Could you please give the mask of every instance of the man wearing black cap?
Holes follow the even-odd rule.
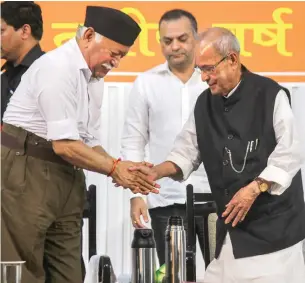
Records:
[[[113,158],[104,151],[99,142],[101,98],[96,80],[106,75],[111,68],[118,66],[120,61],[126,54],[140,32],[140,28],[135,21],[125,14],[117,10],[101,7],[87,7],[85,26],[78,29],[76,38],[36,60],[24,75],[22,80],[11,99],[3,118],[4,122],[1,143],[2,223],[1,231],[2,261],[24,261],[22,283],[81,283],[80,248],[81,222],[84,200],[85,177],[81,168],[111,176],[116,183],[135,192],[148,193],[152,191],[157,192],[155,183],[138,174],[131,173],[129,169],[134,163]]]

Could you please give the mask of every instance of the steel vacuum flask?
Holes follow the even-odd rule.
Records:
[[[155,264],[155,260],[156,246],[154,238],[153,229],[136,229],[134,232],[134,237],[132,243],[132,283],[155,283],[155,273],[156,269]]]
[[[168,218],[168,223],[166,231],[165,242],[166,256],[165,260],[166,268],[166,283],[180,283],[186,280],[186,235],[183,224],[183,219],[179,216],[172,216]]]

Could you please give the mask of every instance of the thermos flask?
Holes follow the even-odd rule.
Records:
[[[148,229],[136,229],[134,232],[134,237],[132,243],[132,283],[155,283],[155,271],[156,273],[155,260],[156,246],[154,238],[154,234],[152,229]]]
[[[183,224],[183,219],[179,216],[172,216],[168,218],[168,223],[166,231],[165,240],[165,248],[166,252],[165,256],[166,256],[165,260],[166,268],[166,283],[180,283],[186,280],[186,235]]]

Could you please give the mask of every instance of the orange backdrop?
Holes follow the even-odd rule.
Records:
[[[139,73],[165,61],[160,51],[158,29],[158,20],[165,11],[174,8],[181,8],[190,11],[198,19],[199,31],[211,26],[222,26],[228,28],[234,32],[240,41],[242,62],[251,70],[257,72],[267,72],[269,76],[283,82],[292,81],[296,82],[305,81],[305,23],[304,19],[305,3],[288,1],[284,2],[195,2],[188,1],[182,2],[144,2],[37,2],[42,6],[44,22],[44,33],[42,44],[44,50],[50,50],[60,45],[75,35],[75,31],[78,25],[83,23],[85,14],[85,6],[90,5],[102,5],[120,9],[134,18],[142,26],[142,32],[127,57],[121,63],[119,68],[112,72],[112,76],[108,76],[107,81],[131,81]]]

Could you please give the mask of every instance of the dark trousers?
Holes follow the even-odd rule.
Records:
[[[186,204],[174,204],[174,205],[163,207],[159,207],[148,210],[151,218],[151,223],[156,243],[156,248],[160,266],[165,263],[165,233],[167,225],[168,218],[171,216],[179,216],[183,217],[183,221],[185,230],[187,231],[186,210]],[[195,221],[196,233],[197,234],[200,247],[202,254],[204,254],[204,232],[203,217],[195,217]]]
[[[71,165],[62,165],[37,158],[27,155],[27,149],[32,145],[45,149],[52,149],[50,142],[23,130],[9,125],[4,125],[3,131],[12,136],[17,138],[21,148],[13,149],[1,145],[1,252],[1,261],[26,261],[22,269],[22,283],[81,283],[81,252],[80,248],[81,222],[84,204],[84,195],[85,177],[82,170],[77,170]]]

